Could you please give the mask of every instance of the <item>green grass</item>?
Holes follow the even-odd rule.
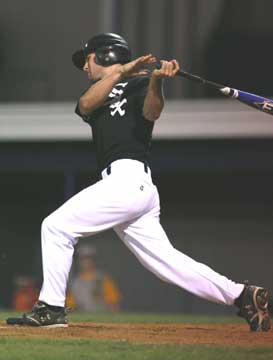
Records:
[[[237,317],[223,316],[222,317],[214,316],[203,315],[198,316],[194,315],[178,314],[163,313],[159,314],[153,313],[131,313],[109,314],[93,314],[71,313],[70,319],[75,322],[82,321],[104,322],[123,323],[190,323],[194,324],[231,323],[235,323],[242,322],[242,319]]]
[[[3,360],[67,360],[82,360],[86,359],[97,360],[120,360],[124,359],[135,360],[180,360],[184,359],[189,360],[212,360],[216,359],[227,360],[237,359],[244,360],[267,360],[273,358],[273,350],[269,349],[252,349],[223,347],[201,346],[155,345],[140,345],[130,344],[126,342],[109,342],[80,340],[75,340],[71,341],[67,340],[37,340],[9,338],[2,338],[0,341],[0,359]]]
[[[29,338],[2,337],[0,340],[0,360],[70,360],[94,360],[162,360],[181,360],[185,359],[190,360],[219,360],[266,360],[273,359],[273,348],[265,347],[254,348],[206,345],[145,345],[128,343],[127,341],[103,341],[70,339],[62,340],[57,339],[53,340],[34,338]],[[110,314],[90,314],[72,313],[70,317],[70,322],[89,321],[95,322],[122,323],[189,323],[193,324],[216,323],[226,323],[241,322],[242,320],[236,317],[199,316],[168,314],[154,314],[148,313],[140,314],[132,313]],[[16,313],[0,313],[0,321],[4,321],[10,315],[14,316]]]

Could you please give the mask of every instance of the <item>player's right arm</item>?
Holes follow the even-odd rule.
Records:
[[[90,115],[93,111],[99,107],[104,103],[112,89],[121,79],[121,74],[118,72],[113,72],[100,80],[93,85],[80,97],[78,105],[81,115]]]
[[[85,116],[90,114],[104,103],[114,86],[125,77],[148,73],[140,67],[146,64],[150,64],[155,63],[156,59],[150,54],[145,56],[140,57],[126,64],[116,64],[112,65],[103,77],[89,88],[79,99],[78,107],[81,115]]]

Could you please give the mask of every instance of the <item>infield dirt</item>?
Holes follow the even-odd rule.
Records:
[[[81,339],[124,341],[134,343],[159,344],[202,344],[225,345],[254,347],[261,346],[268,346],[273,347],[273,333],[272,329],[268,332],[250,332],[247,325],[235,324],[210,324],[206,325],[174,324],[139,324],[93,323],[89,322],[75,323],[71,323],[68,328],[36,328],[17,326],[7,326],[4,322],[0,322],[0,337],[13,337],[36,338],[58,339],[62,340]]]

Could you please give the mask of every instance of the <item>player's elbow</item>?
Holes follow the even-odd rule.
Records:
[[[144,106],[143,110],[143,114],[145,118],[146,119],[150,121],[156,121],[160,116],[164,106],[163,104],[158,104],[157,106],[147,107]]]
[[[153,122],[157,120],[158,119],[159,119],[161,112],[147,112],[143,111],[143,114],[145,118],[146,119],[150,121],[154,121]]]
[[[83,97],[82,96],[79,100],[79,109],[81,114],[84,115],[90,115],[93,110],[94,110],[93,107],[88,100]]]

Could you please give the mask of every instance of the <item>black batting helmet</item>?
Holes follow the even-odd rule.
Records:
[[[123,64],[129,62],[131,59],[131,52],[128,44],[124,38],[117,34],[113,33],[103,33],[93,37],[89,40],[87,42],[82,49],[78,50],[72,55],[72,59],[73,63],[78,69],[82,70],[86,60],[87,55],[91,53],[95,53],[96,55],[95,61],[100,65],[105,66],[109,66],[118,63]]]

